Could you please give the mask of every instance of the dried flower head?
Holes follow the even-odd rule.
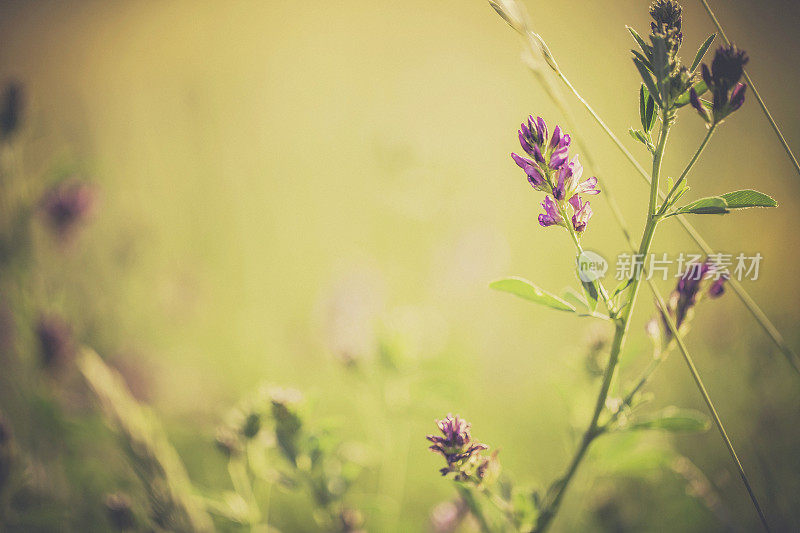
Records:
[[[6,139],[10,137],[18,130],[24,106],[24,91],[21,84],[15,82],[11,82],[7,84],[0,101],[0,139]]]
[[[445,419],[436,421],[443,436],[429,435],[425,437],[434,444],[428,447],[433,452],[441,454],[445,458],[447,466],[439,470],[443,476],[454,471],[457,481],[478,480],[482,479],[477,475],[477,470],[483,466],[485,458],[481,456],[479,452],[489,449],[487,445],[472,440],[470,432],[471,424],[459,417],[448,414]]]
[[[49,225],[60,239],[65,240],[72,236],[79,225],[88,217],[95,203],[96,193],[95,189],[87,183],[75,180],[69,180],[58,184],[46,192],[41,201],[41,205]]]
[[[708,124],[718,124],[729,115],[740,108],[744,102],[746,89],[746,85],[740,82],[744,72],[744,66],[749,59],[745,51],[739,49],[734,45],[720,47],[716,52],[710,68],[704,63],[701,68],[702,78],[712,97],[712,101],[709,103],[702,101],[694,87],[690,91],[690,103]]]
[[[42,315],[39,319],[35,331],[39,344],[42,363],[46,368],[53,369],[61,368],[74,358],[76,347],[70,325],[60,317],[55,315]]]

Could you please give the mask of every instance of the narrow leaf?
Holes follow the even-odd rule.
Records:
[[[753,190],[747,189],[727,193],[720,195],[727,203],[729,208],[735,209],[755,207],[776,207],[778,204],[773,198],[763,193]]]
[[[634,56],[633,60],[645,84],[651,95],[661,107],[661,100],[650,70],[648,68],[639,58]]]
[[[674,214],[724,214],[729,212],[727,201],[723,198],[719,196],[703,198],[679,208]]]
[[[646,133],[650,134],[649,133],[653,129],[655,122],[656,118],[655,107],[655,101],[652,95],[648,95],[648,98],[646,110],[647,124],[646,129]]]
[[[639,101],[640,115],[640,121],[643,127],[643,131],[647,131],[648,121],[647,123],[646,107],[647,101],[649,97],[649,92],[643,83],[640,87]]]
[[[645,55],[649,55],[650,46],[646,44],[646,43],[636,31],[632,27],[626,26],[626,27]]]
[[[594,313],[597,309],[598,303],[598,293],[597,288],[594,282],[589,282],[581,280],[581,284],[585,295],[590,312]]]
[[[496,290],[513,294],[527,300],[559,310],[575,312],[575,306],[554,295],[538,287],[529,281],[519,277],[510,277],[497,280],[490,283],[489,287]]]
[[[631,137],[645,145],[652,154],[655,149],[654,145],[652,144],[642,132],[638,130],[634,130],[633,128],[629,128],[629,133]]]
[[[699,65],[708,49],[717,35],[713,32],[704,42],[699,48],[695,57],[689,70],[693,73]]]
[[[709,420],[704,414],[694,410],[686,409],[681,409],[674,407],[669,407],[658,413],[649,417],[633,421],[624,429],[635,430],[655,429],[673,432],[700,432],[709,429]]]

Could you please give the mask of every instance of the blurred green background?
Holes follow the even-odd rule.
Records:
[[[562,232],[538,227],[540,193],[533,192],[507,154],[517,148],[516,127],[531,112],[554,124],[564,120],[521,62],[519,40],[484,1],[127,2],[6,0],[0,4],[0,80],[18,79],[26,88],[28,108],[18,148],[27,179],[46,180],[59,173],[78,172],[100,188],[98,211],[71,251],[49,259],[56,281],[48,288],[51,305],[68,315],[83,341],[136,378],[142,396],[162,419],[197,486],[214,486],[224,474],[213,448],[214,429],[237,400],[264,381],[296,387],[315,400],[319,414],[339,419],[342,435],[372,444],[386,475],[367,475],[359,491],[387,495],[380,512],[366,509],[368,530],[425,531],[431,508],[454,492],[436,473],[440,460],[425,448],[434,419],[456,411],[472,422],[474,436],[500,449],[502,466],[521,483],[547,484],[564,469],[598,386],[585,375],[585,354],[600,325],[534,307],[486,288],[490,279],[519,274],[555,291],[573,283],[571,243]],[[800,527],[799,379],[733,293],[699,308],[688,343],[777,532]],[[718,132],[690,179],[697,197],[751,186],[778,198],[780,208],[695,219],[698,228],[719,251],[764,255],[760,279],[744,284],[795,348],[800,349],[797,264],[800,182],[751,94],[745,106]],[[665,469],[616,475],[611,454],[623,444],[611,437],[598,445],[570,492],[555,527],[560,530],[708,531],[757,528],[757,519],[717,432],[673,437],[672,441],[707,477],[706,500],[692,496],[688,480]],[[638,121],[638,76],[629,58],[632,41],[624,26],[648,29],[647,1],[526,3],[534,24],[571,80],[643,163],[648,155],[624,133]],[[712,2],[730,37],[752,57],[747,66],[792,146],[800,149],[800,77],[796,68],[800,4],[789,0]],[[637,236],[647,201],[647,187],[587,115],[575,105],[575,130],[592,148],[598,167],[585,170],[614,190]],[[374,402],[359,393],[373,378],[355,376],[340,360],[370,353],[380,334],[394,338],[407,358],[399,378],[377,382]],[[655,405],[704,407],[681,358],[672,356],[654,379]],[[705,134],[700,119],[689,110],[680,115],[663,168],[676,176]],[[584,245],[613,260],[625,244],[601,195]],[[654,310],[644,290],[621,375],[630,379],[650,355],[643,325]],[[684,2],[684,58],[714,29],[697,1]],[[677,224],[664,225],[654,245],[657,251],[697,251]],[[312,528],[303,512],[279,501],[272,513],[287,530]],[[654,446],[667,437],[653,436],[641,445]]]

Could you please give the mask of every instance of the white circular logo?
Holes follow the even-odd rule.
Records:
[[[608,269],[608,263],[602,256],[595,252],[586,250],[581,253],[576,259],[578,276],[583,282],[592,282],[604,277]]]

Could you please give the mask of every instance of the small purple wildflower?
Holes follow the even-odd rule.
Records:
[[[456,415],[448,414],[444,420],[437,420],[437,425],[444,436],[429,435],[425,437],[434,444],[428,447],[433,452],[441,454],[447,462],[447,467],[440,469],[441,475],[446,475],[451,472],[456,472],[456,480],[467,480],[472,472],[468,471],[467,467],[471,466],[476,467],[481,465],[469,465],[472,459],[478,459],[481,451],[489,449],[487,445],[472,440],[470,433],[471,424]]]
[[[745,65],[749,59],[745,51],[739,49],[734,45],[720,47],[716,52],[710,68],[705,63],[701,67],[702,78],[712,96],[712,102],[706,103],[701,100],[694,88],[690,89],[690,103],[708,124],[716,124],[720,122],[743,105],[745,98],[746,86],[739,81],[743,74]]]
[[[70,179],[55,186],[45,193],[41,202],[43,211],[50,226],[60,239],[67,240],[72,236],[77,228],[89,215],[95,203],[96,193],[95,189],[86,183]]]
[[[52,369],[56,369],[62,367],[72,359],[75,354],[76,349],[71,328],[68,323],[58,316],[54,315],[42,315],[39,320],[36,327],[36,336],[38,340],[43,365],[47,368]]]
[[[705,295],[713,299],[721,296],[724,292],[724,285],[727,279],[726,274],[718,273],[714,264],[707,261],[702,263],[695,263],[688,265],[686,271],[678,282],[675,290],[671,293],[667,302],[667,310],[673,320],[678,331],[689,320],[695,306]],[[663,316],[661,318],[666,342],[672,339],[671,332]]]
[[[547,194],[543,203],[544,212],[538,216],[539,224],[544,227],[559,225],[569,228],[565,219],[571,219],[574,230],[581,234],[585,230],[592,211],[588,202],[583,202],[579,196],[600,194],[595,176],[582,181],[583,168],[576,155],[569,161],[570,135],[564,132],[560,126],[556,126],[549,138],[546,124],[541,117],[534,118],[531,114],[518,131],[518,137],[522,148],[531,159],[512,153],[511,157],[518,166],[523,169],[532,187]]]
[[[582,203],[580,197],[576,194],[570,198],[569,203],[573,207],[574,213],[572,217],[572,221],[574,230],[579,233],[585,231],[589,220],[593,214],[593,212],[588,201]]]

